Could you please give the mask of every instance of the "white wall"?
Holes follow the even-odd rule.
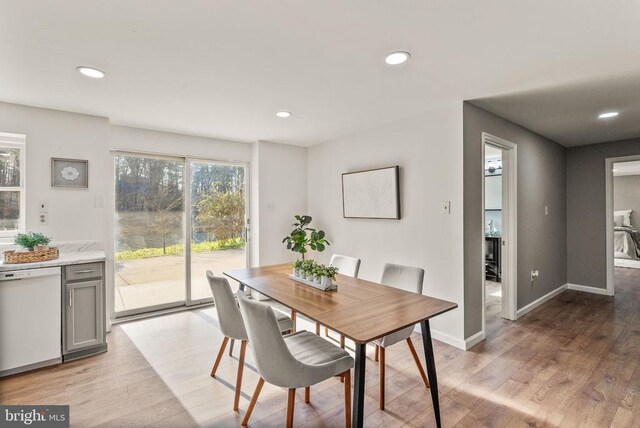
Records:
[[[26,135],[26,230],[40,232],[53,238],[55,242],[86,240],[104,241],[107,233],[106,219],[107,211],[105,200],[110,171],[109,167],[104,161],[108,156],[109,120],[105,118],[5,103],[0,103],[0,132]],[[64,189],[51,187],[50,164],[52,157],[83,159],[89,160],[89,189]],[[49,204],[49,225],[38,224],[38,212],[37,205],[40,200],[47,200]]]
[[[423,267],[425,271],[424,294],[458,303],[459,308],[432,320],[431,324],[435,338],[460,347],[464,347],[463,322],[463,230],[462,103],[453,102],[416,117],[309,148],[308,153],[308,214],[312,215],[316,226],[325,230],[332,245],[323,253],[312,256],[326,263],[333,252],[362,258],[360,273],[361,278],[375,281],[379,279],[383,265],[387,262]],[[401,220],[343,219],[342,214],[341,173],[388,166],[400,165]],[[442,214],[440,206],[444,200],[451,201],[451,214]]]
[[[293,216],[297,214],[307,214],[307,148],[261,141],[256,144],[254,151],[254,174],[258,176],[253,189],[257,216],[252,219],[253,236],[258,235],[258,243],[254,242],[255,250],[252,254],[252,265],[266,265],[287,262],[295,259],[295,255],[289,251],[281,241],[291,230],[291,225],[294,221]]]

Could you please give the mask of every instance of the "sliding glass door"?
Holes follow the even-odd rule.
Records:
[[[226,270],[246,267],[247,259],[245,240],[246,221],[245,212],[246,199],[245,184],[245,166],[201,161],[189,161],[190,179],[191,231],[190,278],[191,289],[190,298],[191,303],[198,303],[211,298],[211,293],[206,277],[206,271],[210,270],[220,276]]]
[[[246,267],[247,263],[246,240],[246,166],[199,160],[122,153],[114,155],[115,193],[115,228],[114,232],[115,264],[115,309],[117,317],[163,309],[212,301],[211,294],[206,278],[206,269],[220,276],[224,270]]]

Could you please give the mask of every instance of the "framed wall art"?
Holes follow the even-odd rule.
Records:
[[[400,219],[399,166],[390,167],[345,173],[342,174],[343,211],[343,218],[392,219]]]
[[[88,188],[88,160],[69,159],[59,158],[51,158],[51,186],[59,188]]]

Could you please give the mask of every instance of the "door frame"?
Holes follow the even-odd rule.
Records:
[[[606,200],[605,204],[606,220],[606,295],[613,296],[615,293],[615,277],[614,242],[614,222],[613,218],[614,210],[613,202],[614,198],[613,175],[613,167],[615,163],[634,161],[640,161],[640,155],[629,155],[631,156],[614,157],[605,159],[605,196]]]
[[[503,232],[502,237],[502,317],[511,320],[517,320],[517,145],[505,139],[483,132],[482,136],[481,159],[481,196],[482,200],[481,207],[481,256],[482,312],[482,337],[486,337],[485,290],[485,255],[486,251],[485,236],[485,182],[484,178],[485,164],[485,149],[486,145],[502,150],[502,228]]]
[[[184,199],[185,213],[184,228],[185,232],[185,301],[170,302],[139,308],[121,311],[116,313],[115,308],[115,223],[115,204],[116,198],[114,173],[111,174],[110,182],[108,219],[109,217],[110,230],[108,242],[108,257],[111,264],[110,269],[112,273],[108,279],[106,288],[108,319],[108,330],[110,330],[110,324],[124,318],[139,316],[154,316],[168,310],[185,310],[197,306],[213,303],[213,297],[191,301],[190,278],[191,271],[190,260],[190,251],[186,251],[187,247],[191,245],[191,226],[190,211],[188,214],[185,208],[190,207],[190,184],[191,180],[189,162],[196,161],[241,166],[245,167],[245,245],[246,265],[250,267],[250,235],[249,231],[250,195],[250,161],[219,160],[214,158],[181,156],[174,153],[166,153],[114,148],[110,150],[112,167],[116,156],[152,157],[173,160],[179,160],[184,162],[184,169],[183,184],[185,191]]]

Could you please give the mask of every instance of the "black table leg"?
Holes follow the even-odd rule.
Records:
[[[354,390],[352,414],[352,428],[363,428],[364,408],[365,371],[366,361],[366,343],[355,343],[355,358],[354,381]]]
[[[437,377],[430,329],[429,320],[421,321],[421,327],[424,351],[426,363],[427,374],[429,382],[437,428],[441,428],[441,424],[438,389],[437,384]]]

